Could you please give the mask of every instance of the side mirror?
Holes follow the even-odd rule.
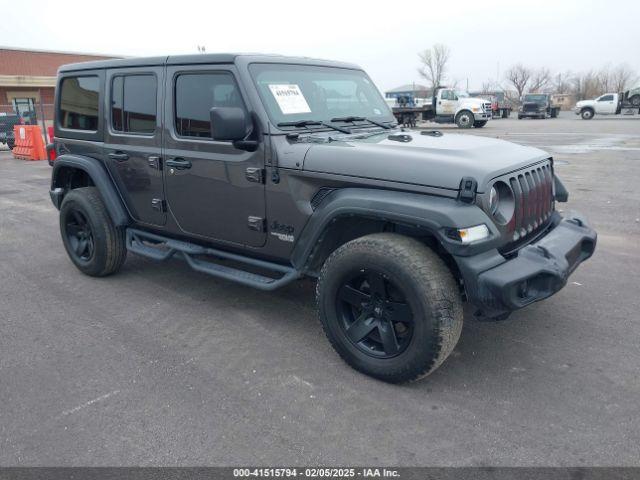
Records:
[[[242,140],[246,137],[247,133],[248,116],[244,109],[233,107],[214,107],[210,109],[211,135],[214,140],[221,141],[238,141]]]

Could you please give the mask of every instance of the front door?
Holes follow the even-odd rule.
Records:
[[[105,129],[105,155],[109,170],[133,218],[139,223],[153,225],[164,225],[166,218],[161,165],[162,131],[161,126],[163,67],[150,67],[130,69],[115,69],[107,71],[106,86],[106,108],[108,125]]]
[[[439,91],[439,96],[436,107],[436,114],[440,116],[454,115],[458,104],[457,98],[454,90],[444,89]]]
[[[598,98],[596,102],[596,113],[601,114],[613,114],[616,112],[617,106],[614,100],[614,95],[610,94],[606,94]]]
[[[258,247],[264,245],[266,239],[265,226],[265,195],[263,177],[265,151],[263,141],[255,152],[248,152],[237,148],[230,142],[213,140],[210,131],[210,108],[215,107],[234,107],[248,109],[248,103],[236,79],[234,66],[229,65],[215,66],[169,66],[166,73],[164,157],[165,161],[164,175],[166,195],[169,211],[182,232],[214,240]]]

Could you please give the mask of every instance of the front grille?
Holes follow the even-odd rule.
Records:
[[[508,226],[508,231],[512,236],[512,242],[523,241],[532,236],[540,229],[547,224],[554,210],[553,187],[553,174],[550,163],[546,163],[510,176],[508,182],[514,192],[515,208],[514,215]]]
[[[526,112],[537,112],[538,110],[538,104],[534,103],[527,103],[523,105],[523,111]]]

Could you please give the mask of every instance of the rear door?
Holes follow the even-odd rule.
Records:
[[[182,232],[215,240],[257,247],[264,245],[266,238],[265,227],[264,142],[260,142],[256,152],[249,152],[235,148],[231,142],[215,141],[211,138],[209,112],[212,107],[236,107],[249,111],[247,97],[238,81],[234,65],[201,65],[179,66],[169,65],[166,72],[166,89],[164,109],[165,121],[164,149],[165,159],[164,179],[169,210]]]
[[[166,217],[161,166],[162,131],[161,124],[163,76],[164,66],[108,70],[106,79],[107,105],[107,127],[105,131],[105,154],[109,170],[133,218],[140,223],[152,225],[165,225]]]

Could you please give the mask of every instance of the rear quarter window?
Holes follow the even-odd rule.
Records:
[[[100,84],[98,76],[70,76],[63,78],[60,86],[59,121],[60,127],[67,129],[97,132],[98,126],[100,97],[99,99]]]

